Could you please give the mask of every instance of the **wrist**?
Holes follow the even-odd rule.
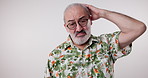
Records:
[[[109,11],[104,9],[100,9],[100,13],[99,14],[100,18],[106,18],[109,12]]]

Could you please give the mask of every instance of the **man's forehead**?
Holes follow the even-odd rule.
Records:
[[[79,9],[75,10],[72,9],[68,11],[65,13],[65,20],[72,20],[77,19],[77,20],[83,17],[88,17],[89,16],[87,12],[83,9],[84,10],[81,9],[77,10]]]
[[[83,8],[85,7],[78,5],[74,5],[76,6],[72,6],[68,8],[67,7],[64,13],[64,19],[65,21],[69,20],[73,20],[76,19],[76,20],[83,16],[89,16],[89,12],[85,9],[87,8]]]

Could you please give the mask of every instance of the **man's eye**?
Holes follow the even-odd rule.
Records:
[[[84,21],[80,21],[82,22],[86,22],[86,20],[82,20]]]
[[[84,19],[79,22],[87,22],[87,19]]]
[[[72,24],[68,24],[71,25],[75,25],[75,23],[70,23]]]
[[[70,23],[67,25],[71,26],[75,26],[76,23]]]

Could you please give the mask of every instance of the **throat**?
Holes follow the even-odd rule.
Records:
[[[88,45],[88,41],[85,43],[80,45],[76,44],[74,44],[75,46],[82,50],[84,50],[87,45]]]
[[[74,45],[77,47],[82,50],[84,50],[84,48],[88,45],[86,44],[84,45]]]

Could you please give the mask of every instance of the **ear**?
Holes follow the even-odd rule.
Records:
[[[92,20],[90,20],[90,24],[92,25]]]
[[[90,18],[90,25],[92,25],[92,20]]]
[[[92,16],[90,16],[90,23],[92,26],[92,20],[93,22],[92,17]]]
[[[64,27],[66,27],[66,24],[64,22]]]
[[[64,24],[64,26],[67,32],[69,32],[69,31],[66,24]]]

